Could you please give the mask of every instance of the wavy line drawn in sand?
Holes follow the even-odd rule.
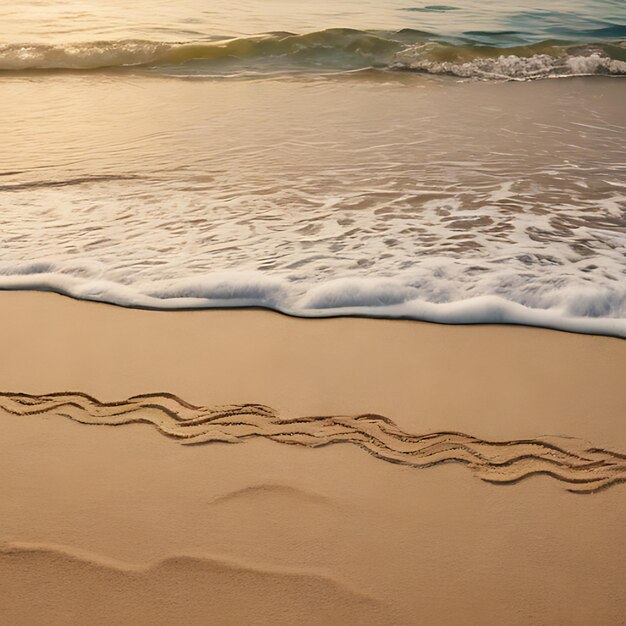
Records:
[[[626,480],[626,455],[590,445],[586,441],[565,437],[550,437],[505,441],[490,441],[458,432],[436,432],[415,435],[403,431],[389,418],[377,414],[312,416],[284,419],[269,407],[258,404],[229,405],[211,408],[193,405],[170,393],[154,393],[138,395],[116,402],[101,402],[87,394],[79,392],[59,392],[42,395],[0,392],[0,409],[10,414],[23,416],[48,414],[62,416],[83,424],[112,426],[136,423],[148,423],[166,437],[187,445],[215,443],[238,443],[260,438],[280,443],[314,448],[340,443],[356,445],[380,460],[416,468],[425,468],[451,462],[465,464],[479,479],[496,484],[513,484],[534,475],[548,475],[566,484],[569,491],[580,493],[593,493]]]

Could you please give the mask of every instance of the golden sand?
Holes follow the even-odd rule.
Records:
[[[621,483],[626,447],[625,343],[621,340],[518,327],[454,327],[410,322],[358,319],[300,320],[262,311],[147,312],[76,301],[45,293],[2,293],[0,299],[0,451],[0,622],[10,624],[392,623],[399,624],[618,624],[625,613],[624,570],[626,491]],[[570,493],[578,487],[593,494]]]

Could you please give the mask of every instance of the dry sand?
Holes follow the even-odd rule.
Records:
[[[74,301],[50,293],[0,293],[0,478],[0,624],[396,623],[401,624],[620,624],[625,614],[626,488],[618,483],[587,495],[570,493],[572,476],[622,477],[623,459],[610,452],[626,453],[625,341],[519,327],[454,327],[410,322],[356,319],[298,320],[263,311],[145,312]],[[201,408],[258,402],[273,409],[235,407],[226,417],[184,406],[166,395],[127,402],[130,396],[149,393],[172,394]],[[438,435],[431,450],[438,460],[434,467],[417,468],[426,445],[405,435],[458,431],[470,437]],[[215,438],[216,432],[245,443],[183,446],[175,439],[192,431]],[[479,479],[504,476],[513,465],[524,475],[552,467],[553,475],[535,475],[510,485],[494,485]],[[348,443],[317,448],[277,443],[269,438],[303,444],[346,436]],[[123,401],[109,408],[79,395],[41,397],[54,392],[83,392],[103,402]],[[147,422],[108,427],[86,425],[78,421],[109,423],[138,417]],[[284,421],[305,416],[342,416],[340,420],[289,423]],[[484,455],[485,461],[440,463],[466,454]],[[498,469],[496,461],[509,454],[528,457]],[[394,421],[354,420],[361,413],[378,413]],[[484,443],[515,440],[530,449]],[[593,466],[579,460],[586,454],[598,456]]]

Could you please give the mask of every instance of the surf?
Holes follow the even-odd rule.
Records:
[[[600,32],[614,38],[579,40],[550,40],[521,42],[518,32],[483,31],[452,37],[411,29],[395,31],[365,31],[353,29],[330,29],[302,34],[278,32],[239,38],[183,41],[175,43],[151,40],[88,41],[68,44],[12,43],[0,45],[0,73],[65,71],[84,72],[108,70],[118,72],[145,72],[158,75],[189,77],[239,77],[253,74],[285,75],[303,73],[324,74],[369,69],[388,71],[406,71],[489,80],[531,80],[541,78],[599,75],[626,76],[626,40],[623,28]]]

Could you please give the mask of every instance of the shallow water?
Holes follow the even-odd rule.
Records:
[[[284,0],[250,0],[234,3],[224,0],[134,0],[22,0],[16,3],[4,3],[0,8],[0,21],[3,39],[14,42],[32,41],[54,43],[61,41],[81,41],[97,39],[128,39],[133,38],[175,41],[221,36],[229,37],[281,31],[300,33],[334,28],[373,29],[393,30],[411,28],[446,35],[460,35],[474,31],[500,31],[512,35],[513,31],[530,39],[560,37],[576,32],[585,33],[624,25],[626,21],[624,5],[620,0],[550,0],[548,9],[543,0],[454,0],[448,3],[408,0],[315,0],[304,2]]]
[[[308,3],[305,8],[281,1],[239,4],[235,11],[220,3],[192,2],[30,2],[0,9],[0,110],[0,287],[49,289],[126,305],[164,307],[263,305],[303,316],[351,313],[463,322],[520,322],[590,332],[626,335],[624,123],[624,82],[615,77],[530,81],[542,77],[623,73],[623,5],[619,2],[553,2],[548,13],[538,3],[464,2],[445,8],[405,2]]]

